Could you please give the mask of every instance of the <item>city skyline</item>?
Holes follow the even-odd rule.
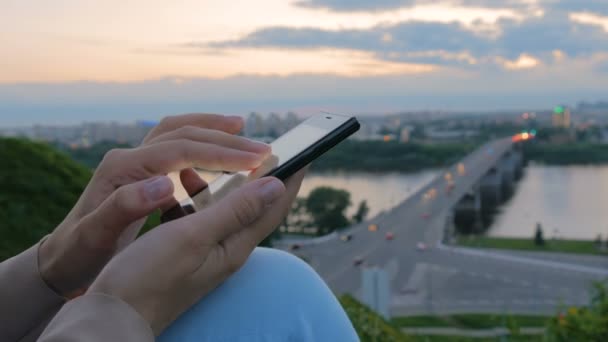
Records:
[[[133,1],[126,4],[114,0],[94,3],[65,0],[51,4],[40,4],[29,1],[9,1],[0,16],[6,27],[0,35],[3,41],[0,64],[6,67],[0,75],[0,126],[19,126],[37,123],[74,123],[83,121],[156,119],[168,114],[197,111],[245,114],[254,111],[294,111],[308,113],[323,109],[354,113],[384,113],[405,110],[524,110],[550,107],[558,103],[605,100],[608,64],[608,4],[595,0],[574,1],[554,0],[447,0],[439,3],[422,0],[392,0],[374,1],[319,0],[238,2],[188,1],[173,3]]]

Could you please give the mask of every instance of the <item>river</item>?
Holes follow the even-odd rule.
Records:
[[[608,166],[549,166],[531,165],[525,169],[525,174],[517,186],[516,191],[510,201],[504,204],[487,233],[492,236],[513,237],[532,237],[537,222],[541,223],[546,237],[554,237],[576,239],[594,239],[600,233],[604,238],[608,233]]]
[[[493,223],[488,232],[489,236],[514,237],[532,237],[537,222],[541,223],[547,238],[555,237],[577,239],[593,239],[599,234],[605,237],[608,235],[608,166],[553,166],[531,165],[525,169],[524,177],[518,183],[513,197],[501,207]],[[437,175],[437,171],[428,170],[423,172],[405,174],[401,173],[334,172],[324,173],[309,173],[304,181],[299,196],[307,196],[313,188],[327,186],[346,190],[351,193],[352,204],[348,210],[349,216],[354,213],[360,201],[366,199],[370,208],[369,218],[395,206],[429,182]],[[179,192],[178,198],[184,197],[183,190]]]

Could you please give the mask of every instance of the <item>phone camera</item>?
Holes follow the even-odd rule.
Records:
[[[330,116],[326,116],[326,119],[332,119],[332,117]]]

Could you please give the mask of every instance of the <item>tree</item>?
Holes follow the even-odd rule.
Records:
[[[282,231],[289,231],[289,228],[296,228],[301,231],[303,228],[310,227],[312,224],[311,220],[306,208],[306,199],[301,197],[297,197],[294,202],[294,203],[290,209],[289,213],[285,218],[281,224],[280,227]]]
[[[350,200],[350,193],[346,191],[327,187],[318,187],[311,192],[306,200],[306,208],[319,232],[320,235],[326,234],[340,228],[348,226],[349,221],[345,215],[345,211],[351,203]]]
[[[66,154],[47,144],[20,139],[10,138],[0,138],[0,217],[0,261],[15,255],[38,242],[42,237],[50,233],[65,217],[77,201],[92,175],[91,169],[76,162]],[[142,233],[159,224],[160,216],[157,212],[150,216],[142,229]]]
[[[352,221],[355,223],[361,223],[367,216],[369,212],[369,207],[366,200],[362,200],[360,203],[356,213],[353,216]]]
[[[0,261],[12,256],[33,245],[43,237],[51,232],[65,217],[77,200],[91,176],[89,169],[74,162],[66,155],[57,151],[50,146],[21,139],[5,138],[0,138],[0,216]]]
[[[540,223],[537,223],[536,228],[535,236],[534,238],[534,242],[536,246],[544,246],[545,243],[543,235],[543,231],[542,227]]]

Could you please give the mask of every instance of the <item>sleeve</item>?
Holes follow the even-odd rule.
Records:
[[[31,331],[38,329],[42,323],[46,321],[65,303],[65,299],[49,288],[40,275],[38,265],[38,243],[24,252],[5,261],[0,264],[0,341],[19,341],[32,335]]]
[[[39,342],[67,342],[86,341],[90,342],[105,341],[153,342],[155,338],[149,324],[130,305],[115,297],[97,293],[84,295],[68,302],[56,315],[46,328],[40,337]]]

